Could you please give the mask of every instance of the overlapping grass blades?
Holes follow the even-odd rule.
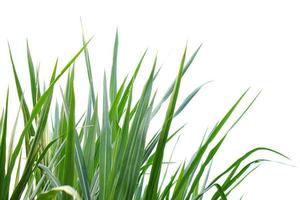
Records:
[[[10,136],[8,132],[8,91],[6,97],[6,102],[0,120],[0,200],[13,199],[62,199],[113,200],[139,200],[170,199],[174,200],[191,199],[227,199],[230,193],[252,172],[262,163],[270,160],[261,158],[250,160],[250,156],[259,151],[266,151],[276,154],[280,157],[287,158],[280,153],[269,148],[259,147],[248,151],[229,166],[224,166],[224,171],[215,177],[209,177],[212,163],[230,131],[240,120],[256,100],[256,96],[227,130],[223,130],[225,126],[240,103],[247,94],[248,89],[240,96],[234,104],[215,126],[204,135],[203,139],[191,160],[179,164],[172,176],[166,178],[166,172],[162,171],[165,164],[169,170],[170,161],[165,161],[165,146],[182,130],[183,126],[171,133],[172,120],[179,115],[206,83],[197,87],[181,102],[177,104],[177,100],[180,93],[180,85],[186,72],[192,64],[201,46],[188,58],[189,52],[185,49],[180,61],[178,74],[161,99],[157,99],[156,94],[153,90],[153,85],[158,76],[157,63],[157,58],[154,59],[152,69],[146,80],[142,91],[138,99],[134,100],[135,82],[147,52],[142,54],[132,75],[124,78],[118,85],[118,55],[119,37],[116,31],[109,82],[104,71],[102,103],[99,103],[94,84],[91,60],[84,35],[82,35],[83,46],[57,75],[58,61],[55,63],[48,87],[42,89],[39,78],[39,72],[34,63],[28,42],[26,46],[30,84],[23,86],[18,77],[18,68],[15,64],[10,46],[9,50],[15,82],[24,124],[21,134],[16,134],[16,125],[19,121],[17,116]],[[83,52],[89,84],[89,92],[87,109],[83,116],[76,115],[76,86],[74,82],[76,67],[74,62],[79,56]],[[168,106],[161,128],[154,134],[149,133],[151,122],[167,100]],[[65,89],[60,88],[63,101],[54,103],[54,90],[58,81],[68,70],[68,75]],[[31,102],[27,101],[23,93],[28,86],[31,90]],[[16,140],[15,135],[21,135]],[[54,113],[50,111],[54,106]]]

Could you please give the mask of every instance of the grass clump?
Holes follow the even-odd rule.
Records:
[[[105,73],[103,80],[103,88],[102,101],[100,105],[94,86],[89,54],[87,46],[89,42],[83,36],[83,46],[67,64],[59,72],[57,60],[47,87],[42,87],[39,80],[39,73],[33,62],[28,43],[27,48],[28,69],[30,77],[31,99],[32,109],[23,94],[24,88],[19,79],[18,69],[15,65],[10,47],[9,52],[24,125],[21,133],[16,133],[16,124],[20,123],[17,115],[15,125],[9,138],[7,127],[9,92],[7,92],[6,101],[0,122],[0,200],[13,199],[56,199],[117,200],[148,200],[161,199],[182,200],[210,198],[214,200],[221,199],[227,199],[229,194],[254,170],[267,159],[248,160],[250,156],[259,151],[268,151],[281,156],[285,156],[269,148],[261,147],[250,150],[224,169],[218,176],[208,178],[213,160],[225,140],[228,133],[235,126],[256,100],[257,95],[224,134],[220,133],[249,90],[246,90],[215,126],[205,134],[194,155],[190,160],[179,164],[172,176],[166,180],[161,166],[166,165],[168,170],[169,162],[164,162],[165,147],[181,130],[170,132],[173,119],[181,113],[201,88],[197,88],[181,102],[177,102],[182,78],[191,65],[200,48],[199,46],[188,59],[186,47],[181,59],[177,76],[163,96],[157,103],[153,85],[156,80],[158,72],[156,68],[158,59],[154,59],[152,69],[147,78],[142,91],[138,99],[133,100],[134,86],[145,56],[146,52],[140,58],[133,74],[124,79],[121,84],[117,83],[118,34],[116,33],[109,84]],[[88,106],[84,115],[79,118],[76,114],[76,98],[74,86],[74,75],[75,71],[74,62],[81,54],[84,54],[89,84]],[[161,106],[168,101],[168,107],[160,129],[154,134],[150,140],[146,140],[152,120],[160,110]],[[62,103],[53,104],[54,90],[59,79],[67,72],[67,81],[65,87],[62,91]],[[55,107],[55,111],[51,114],[51,106]],[[17,139],[14,135],[20,135]]]

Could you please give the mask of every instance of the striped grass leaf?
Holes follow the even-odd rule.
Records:
[[[89,53],[89,51],[87,47],[85,48],[84,49],[85,62],[86,66],[87,72],[90,88],[92,100],[93,105],[95,104],[96,98],[95,100],[95,95],[93,79],[91,63]],[[82,23],[81,22],[82,30],[82,41],[84,46],[86,45],[86,41],[85,37]]]
[[[50,181],[52,185],[52,187],[57,187],[61,185],[60,181],[57,179],[58,178],[54,176],[54,175],[49,168],[44,165],[40,164],[38,164],[38,167],[42,170],[43,170],[44,173]]]
[[[108,99],[107,90],[106,75],[104,75],[103,88],[103,110],[102,123],[102,127],[100,135],[100,157],[99,164],[100,164],[99,168],[100,174],[99,183],[100,195],[100,199],[107,199],[107,198],[109,194],[108,189],[108,185],[112,164],[112,159],[111,161],[112,151],[112,132],[109,120],[109,116]]]
[[[52,200],[56,198],[56,196],[62,192],[70,197],[75,200],[81,200],[81,198],[77,191],[73,188],[67,185],[63,185],[63,186],[56,187],[46,192],[42,193],[38,195],[37,200]]]
[[[84,157],[80,144],[79,138],[77,133],[75,133],[75,145],[76,157],[75,155],[76,163],[77,173],[79,181],[83,195],[84,199],[89,200],[93,199],[92,198],[91,196],[92,196],[89,184],[88,174],[88,170],[85,162]],[[94,172],[93,174],[95,175]]]
[[[125,112],[123,112],[126,105],[126,103],[128,100],[129,94],[132,89],[135,82],[137,76],[139,72],[145,57],[147,52],[147,50],[145,50],[140,59],[136,67],[135,68],[133,75],[132,75],[128,84],[126,87],[122,96],[119,104],[118,105],[118,112],[116,113],[120,114],[118,116],[118,121],[119,121],[122,115],[121,114]]]
[[[21,107],[20,105],[19,107],[16,118],[15,119],[11,133],[10,138],[11,136],[8,148],[8,151],[7,156],[8,154],[7,166],[8,168],[8,163],[10,162],[11,158],[11,156],[13,149],[14,140],[16,133],[17,126],[19,118]]]
[[[162,129],[157,146],[156,152],[153,164],[152,166],[149,180],[145,198],[147,200],[156,199],[157,197],[157,191],[159,180],[161,168],[162,160],[163,160],[164,150],[167,140],[169,131],[174,113],[175,108],[178,95],[183,71],[183,67],[185,62],[186,52],[186,48],[183,54],[180,66],[177,79],[175,83],[172,95],[167,111],[163,125]]]
[[[117,92],[117,63],[118,49],[119,43],[118,30],[117,30],[115,35],[115,39],[113,51],[113,58],[111,71],[110,84],[110,88],[109,92],[111,104],[114,100]]]
[[[96,101],[94,107],[92,117],[88,122],[87,125],[91,124],[91,127],[87,128],[87,132],[85,133],[86,137],[85,142],[84,140],[83,152],[87,169],[88,175],[89,180],[91,180],[93,176],[94,170],[94,166],[95,166],[94,162],[94,158],[96,146],[95,142],[97,135],[97,130],[98,112],[98,102]],[[98,98],[95,99],[97,100]]]
[[[30,78],[31,88],[32,99],[33,107],[36,103],[37,97],[37,88],[36,73],[34,67],[32,58],[29,46],[28,39],[26,43],[27,49],[27,56],[28,66]]]
[[[48,165],[49,170],[54,171],[54,170],[61,161],[60,159],[59,161],[59,156],[62,151],[63,151],[65,143],[65,140],[58,148],[57,147],[54,155],[53,153],[53,156],[50,161]],[[35,188],[32,192],[29,199],[31,200],[35,198],[38,193],[42,191],[43,186],[45,186],[44,182],[46,181],[46,183],[50,181],[48,180],[47,182],[46,180],[46,176],[44,172],[43,175],[38,181]],[[55,142],[52,147],[54,147]]]
[[[173,91],[174,87],[176,83],[176,82],[177,77],[172,83],[164,94],[162,99],[160,101],[155,107],[152,114],[152,117],[154,117],[160,109],[163,103],[169,98]],[[183,70],[182,71],[182,76],[184,76],[186,72],[190,67],[197,55],[199,51],[202,46],[202,43],[195,51],[192,55],[188,61],[184,66]]]
[[[67,128],[66,139],[66,143],[64,153],[65,157],[63,167],[64,165],[64,172],[62,184],[67,185],[74,186],[75,182],[75,165],[74,167],[75,159],[75,129],[75,105],[74,82],[74,69],[73,69],[69,77],[70,82],[69,80],[70,85],[69,85],[68,108],[69,115],[68,119]]]
[[[29,109],[24,96],[22,87],[21,86],[14,61],[11,48],[9,44],[8,44],[10,59],[13,70],[14,77],[17,91],[22,110],[23,118],[25,126],[27,124],[30,117]],[[33,127],[31,123],[28,131],[30,132],[26,133],[25,134],[25,142],[26,154],[30,153],[29,152],[29,145],[30,137],[35,135],[35,132]]]

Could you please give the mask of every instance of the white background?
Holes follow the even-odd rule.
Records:
[[[7,85],[11,88],[10,115],[10,124],[14,120],[18,104],[7,49],[7,40],[11,44],[17,67],[23,84],[27,82],[25,94],[29,97],[29,87],[26,57],[25,40],[29,40],[35,64],[41,64],[41,79],[47,81],[56,57],[60,57],[60,67],[81,47],[81,38],[80,17],[82,17],[87,36],[95,36],[90,46],[95,81],[100,89],[103,71],[111,66],[112,49],[115,30],[118,26],[120,35],[119,68],[121,77],[132,71],[139,57],[145,49],[150,48],[143,71],[148,71],[157,51],[159,64],[162,68],[156,87],[161,95],[176,74],[184,47],[188,40],[188,56],[200,43],[204,43],[195,62],[183,81],[181,95],[186,95],[196,87],[205,81],[214,80],[214,82],[205,87],[183,113],[174,123],[174,129],[185,123],[187,123],[175,152],[174,161],[179,162],[190,157],[197,147],[206,128],[214,125],[244,90],[250,86],[251,90],[241,108],[245,107],[260,89],[264,90],[254,106],[241,122],[232,132],[214,163],[214,173],[218,172],[244,152],[256,146],[267,146],[278,150],[292,158],[291,164],[300,166],[299,145],[300,81],[299,77],[300,55],[300,4],[295,0],[258,0],[246,1],[242,0],[208,1],[199,0],[163,1],[154,0],[150,1],[71,1],[62,0],[40,1],[8,1],[0,0],[0,104],[2,109]],[[261,167],[233,194],[232,199],[236,199],[245,193],[245,199],[299,199],[298,190],[300,175],[298,168],[289,167],[276,164],[266,164]],[[86,98],[87,79],[82,59],[78,61],[76,80],[77,104],[84,109]],[[286,161],[268,154],[257,154],[277,160]],[[141,73],[140,83],[145,79],[146,73]]]

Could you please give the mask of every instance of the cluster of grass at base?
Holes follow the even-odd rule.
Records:
[[[109,83],[104,73],[102,101],[100,105],[94,87],[90,59],[87,46],[90,41],[86,42],[83,35],[83,46],[73,58],[58,72],[58,61],[54,66],[50,81],[47,87],[42,87],[39,80],[39,72],[33,64],[32,57],[27,43],[28,70],[30,75],[31,101],[32,108],[29,108],[28,100],[24,98],[23,92],[24,88],[18,77],[18,71],[15,65],[10,47],[9,52],[23,120],[23,129],[21,133],[16,134],[16,126],[20,123],[19,114],[9,136],[7,127],[9,92],[7,92],[6,101],[0,121],[0,200],[35,199],[41,200],[50,199],[121,200],[146,200],[167,199],[176,200],[227,199],[231,192],[252,172],[262,163],[270,160],[264,159],[249,159],[255,152],[268,151],[283,157],[287,158],[277,151],[263,147],[258,147],[250,150],[241,156],[229,166],[225,166],[223,172],[214,177],[209,177],[212,161],[225,140],[227,135],[249,109],[257,97],[248,105],[228,130],[222,130],[246,94],[248,90],[242,94],[228,111],[212,129],[207,131],[193,157],[188,161],[180,163],[169,179],[165,179],[165,175],[162,169],[163,164],[168,169],[169,162],[163,160],[167,143],[177,135],[181,128],[174,132],[169,132],[173,119],[182,112],[187,105],[199,91],[203,85],[196,88],[181,102],[177,102],[182,78],[191,65],[201,46],[194,51],[188,59],[186,48],[179,63],[178,74],[162,98],[157,101],[153,88],[153,84],[157,77],[156,58],[154,59],[152,69],[147,78],[139,98],[133,101],[134,86],[145,56],[146,52],[140,58],[132,75],[125,78],[121,84],[117,82],[118,32],[115,38],[112,64]],[[74,88],[74,62],[81,54],[85,55],[85,60],[89,85],[88,105],[85,114],[79,117],[75,115],[76,103]],[[149,141],[146,140],[150,124],[164,103],[168,104],[164,119],[160,128]],[[62,102],[53,105],[53,92],[58,81],[65,73],[68,77],[64,90],[62,89]],[[51,113],[50,106],[55,106],[55,112]],[[14,135],[21,135],[17,139]]]

